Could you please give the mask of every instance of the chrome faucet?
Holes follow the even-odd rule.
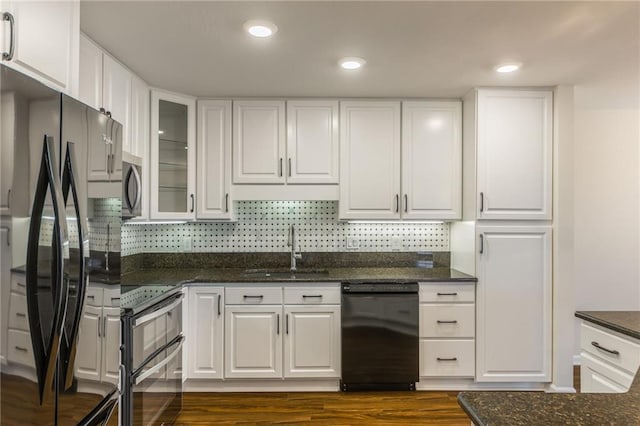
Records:
[[[290,259],[290,268],[291,272],[295,272],[297,269],[296,265],[296,261],[302,259],[302,252],[296,252],[295,247],[295,228],[293,224],[291,224],[289,230],[288,241],[287,246],[291,247],[290,254],[291,254]]]

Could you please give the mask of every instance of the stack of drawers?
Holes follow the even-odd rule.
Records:
[[[420,313],[419,333],[420,337],[420,377],[431,378],[458,377],[473,377],[475,373],[475,284],[429,283],[420,283],[419,291]]]
[[[35,367],[30,334],[29,329],[28,315],[26,297],[26,275],[22,273],[12,273],[11,278],[11,288],[9,308],[8,333],[7,338],[7,357],[9,362],[29,367]]]
[[[581,392],[588,393],[618,393],[627,391],[640,364],[640,341],[589,322],[583,321],[581,327]]]

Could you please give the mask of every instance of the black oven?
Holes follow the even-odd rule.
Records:
[[[184,341],[182,330],[182,306],[183,292],[178,288],[156,298],[151,306],[146,307],[140,311],[125,314],[125,366],[128,378],[123,395],[123,403],[124,409],[123,424],[132,425],[163,425],[173,424],[182,407],[182,353]]]

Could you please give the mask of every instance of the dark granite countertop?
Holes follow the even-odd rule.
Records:
[[[104,270],[90,270],[89,281],[93,283],[96,283],[112,285],[116,285],[120,284],[120,274],[118,270],[111,272],[107,272]],[[11,268],[11,272],[26,274],[26,265]],[[77,268],[71,268],[71,275],[74,276],[77,274]],[[49,275],[38,275],[42,278],[49,278]]]
[[[327,273],[311,276],[281,277],[270,277],[263,274],[247,274],[245,269],[234,268],[210,269],[190,269],[168,268],[145,269],[122,275],[122,285],[176,285],[194,283],[257,283],[280,282],[327,282],[360,281],[381,282],[385,281],[402,282],[417,281],[424,282],[428,281],[445,282],[477,282],[476,278],[458,271],[447,268],[413,268],[409,267],[397,268],[326,268]]]
[[[617,425],[623,426],[640,424],[640,370],[638,370],[629,391],[625,393],[608,394],[590,393],[579,394],[561,393],[527,392],[474,392],[461,392],[458,396],[458,401],[460,405],[476,425]]]
[[[458,402],[476,425],[530,425],[534,424],[599,425],[640,425],[640,368],[636,373],[628,393],[589,393],[579,394],[532,392],[498,392],[482,391],[461,392],[458,396]],[[640,338],[640,311],[624,311],[614,312],[610,311],[592,312],[576,312],[576,316],[630,336]]]
[[[631,337],[633,338],[640,339],[640,311],[577,311],[574,316],[612,330]]]

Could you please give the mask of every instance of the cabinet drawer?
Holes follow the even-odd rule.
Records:
[[[29,331],[28,315],[26,297],[25,295],[19,294],[12,292],[10,297],[9,316],[9,328],[19,330],[25,331]]]
[[[617,393],[626,392],[629,388],[634,377],[604,362],[597,359],[586,352],[581,352],[581,366],[580,370],[581,380],[581,393]]]
[[[120,291],[119,286],[115,288],[105,288],[104,291],[104,301],[103,299],[104,306],[115,307],[120,307]]]
[[[225,290],[225,305],[249,305],[272,304],[282,304],[282,287],[227,287]]]
[[[29,333],[25,331],[12,330],[8,330],[7,342],[8,350],[8,361],[31,367],[35,367],[32,349],[32,344]]]
[[[103,307],[103,289],[95,287],[89,285],[86,291],[85,302],[87,305],[94,306]]]
[[[631,373],[635,374],[640,364],[640,342],[632,340],[615,335],[596,326],[590,324],[582,323],[581,328],[581,347],[582,351],[589,353]],[[616,352],[611,353],[607,351]]]
[[[11,273],[11,289],[12,291],[23,295],[26,294],[26,274],[22,273]]]
[[[475,302],[475,284],[463,284],[441,283],[420,283],[419,288],[419,299],[421,303],[436,303],[441,302],[445,303],[460,302]]]
[[[319,286],[307,285],[309,286],[297,287],[284,287],[284,300],[285,304],[340,304],[341,296],[341,291],[338,286],[334,287]]]
[[[420,325],[419,327],[420,337],[430,338],[435,337],[439,338],[446,337],[460,337],[473,338],[475,335],[475,305],[471,304],[420,304]]]
[[[473,377],[475,373],[474,339],[467,340],[420,340],[420,377]]]

